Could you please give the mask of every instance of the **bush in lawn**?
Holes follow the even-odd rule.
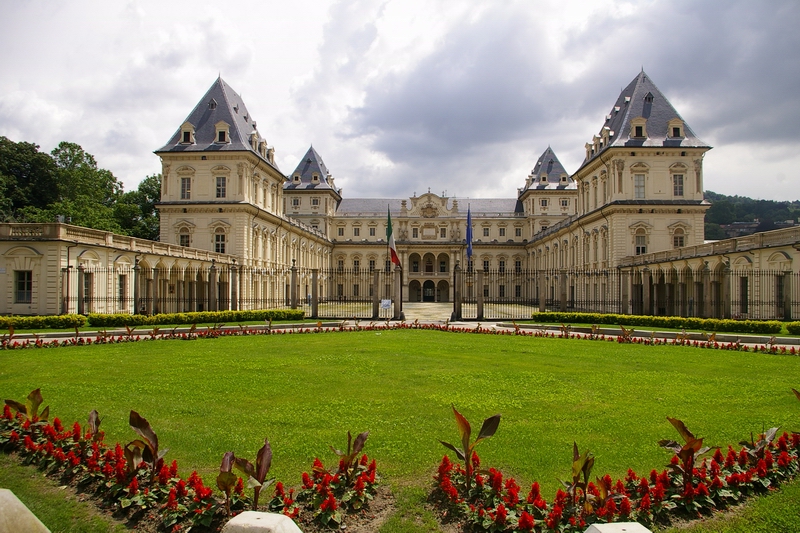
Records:
[[[800,321],[796,321],[794,322],[790,322],[786,324],[786,327],[789,334],[798,335],[800,335]]]
[[[92,327],[117,327],[147,325],[182,324],[213,323],[280,320],[301,320],[304,316],[303,310],[281,309],[270,309],[272,310],[210,311],[183,313],[176,313],[148,315],[112,314],[89,314],[88,321]]]
[[[604,324],[652,327],[662,327],[676,329],[682,328],[708,331],[771,334],[780,333],[782,329],[782,323],[777,321],[732,320],[728,319],[664,316],[622,315],[620,314],[556,312],[538,312],[532,314],[532,319],[539,322],[572,323]]]
[[[85,316],[76,314],[68,314],[64,315],[26,316],[0,316],[0,329],[41,329],[52,328],[63,329],[81,327],[85,326],[87,321]]]

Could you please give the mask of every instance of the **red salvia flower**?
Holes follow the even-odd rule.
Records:
[[[9,442],[12,444],[17,444],[20,438],[18,433],[14,430],[12,430],[9,436]],[[8,408],[8,406],[5,407]]]
[[[359,464],[362,466],[367,466],[368,462],[368,456],[365,454],[362,455],[362,456]]]
[[[475,451],[474,450],[471,459],[471,461],[473,469],[473,471],[478,470],[480,467],[480,461],[479,457]]]
[[[81,439],[81,435],[82,433],[80,424],[76,421],[73,425],[72,437],[74,442],[79,442]]]
[[[158,480],[159,484],[164,485],[168,484],[170,478],[170,474],[169,470],[166,466],[162,466],[158,473]]]
[[[639,506],[639,510],[645,512],[649,512],[649,511],[651,507],[651,501],[649,493],[643,496],[640,501]]]
[[[620,516],[626,517],[630,515],[631,511],[631,503],[629,498],[626,496],[620,501],[619,512]]]
[[[302,480],[303,488],[305,489],[309,489],[313,487],[313,482],[307,472],[303,472],[302,476]]]
[[[527,502],[532,504],[539,497],[540,493],[540,486],[538,482],[534,482],[532,485],[527,497]]]
[[[535,524],[534,518],[527,511],[523,511],[519,516],[517,528],[524,532],[528,532],[533,531]]]
[[[234,488],[234,493],[241,497],[244,495],[243,478],[239,477],[236,484]]]
[[[177,461],[173,460],[171,465],[169,471],[170,478],[177,478],[178,476],[178,468]]]
[[[139,484],[138,486],[138,481],[136,477],[133,477],[133,478],[129,485],[128,486],[128,491],[130,496],[136,495],[138,492]]]
[[[62,424],[59,418],[57,417],[53,419],[53,428],[54,428],[56,432],[63,432],[64,429]]]

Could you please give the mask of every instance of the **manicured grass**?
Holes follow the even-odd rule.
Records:
[[[668,533],[800,533],[800,481],[796,480],[783,486],[779,491],[760,498],[753,499],[741,508],[714,517],[681,529],[670,529]]]
[[[251,460],[267,436],[274,450],[272,474],[290,485],[299,484],[301,471],[309,469],[315,456],[331,465],[335,457],[327,446],[345,447],[347,430],[372,432],[364,450],[377,459],[380,471],[398,490],[398,515],[393,522],[404,522],[402,510],[419,502],[445,449],[437,440],[459,440],[449,405],[453,402],[478,431],[483,418],[499,412],[504,416],[496,436],[478,446],[485,467],[495,466],[526,484],[538,479],[548,500],[570,470],[572,440],[596,454],[595,474],[623,475],[629,467],[641,472],[664,467],[670,455],[656,445],[659,439],[679,437],[665,417],[678,417],[709,445],[727,446],[771,426],[800,430],[800,404],[789,389],[800,386],[800,358],[669,346],[622,345],[611,342],[394,330],[390,331],[234,337],[195,341],[153,341],[115,345],[0,352],[0,396],[22,400],[32,388],[40,387],[52,414],[67,423],[85,419],[90,409],[99,409],[110,442],[131,440],[136,436],[127,426],[128,410],[135,409],[150,420],[169,459],[177,459],[184,476],[196,468],[212,485],[222,454],[229,449]],[[386,531],[411,531],[394,526]]]
[[[68,490],[60,488],[35,467],[21,466],[16,458],[0,453],[0,487],[10,489],[39,519],[53,533],[89,533],[124,532],[126,528],[95,509],[90,503],[78,501]]]

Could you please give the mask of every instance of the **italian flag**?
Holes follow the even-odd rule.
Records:
[[[399,257],[397,253],[395,241],[393,233],[390,210],[387,205],[388,224],[387,222],[387,238],[391,262],[400,267],[400,262]]]

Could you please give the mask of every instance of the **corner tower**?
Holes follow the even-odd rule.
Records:
[[[540,156],[531,172],[527,177],[525,187],[519,191],[519,199],[522,203],[530,225],[529,232],[532,236],[546,229],[566,217],[574,214],[577,196],[576,183],[569,175],[550,146]]]
[[[275,163],[274,150],[258,132],[257,125],[240,96],[222,78],[218,77],[166,144],[155,152],[162,160],[162,180],[161,201],[158,207],[161,219],[160,240],[164,242],[235,255],[244,263],[258,255],[253,236],[247,229],[261,220],[264,224],[279,223],[282,206],[283,185],[286,179]]]
[[[321,232],[330,239],[332,236],[330,231],[331,221],[341,200],[341,189],[336,189],[333,177],[316,150],[311,146],[301,160],[289,179],[284,185],[284,212],[289,216]]]

